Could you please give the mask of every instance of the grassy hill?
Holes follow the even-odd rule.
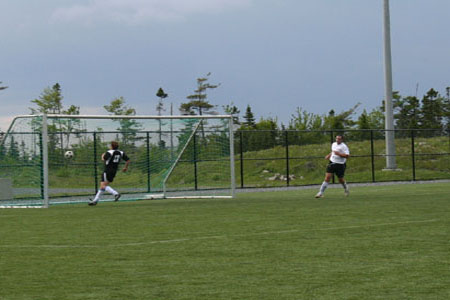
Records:
[[[397,171],[385,171],[386,161],[384,140],[375,140],[373,144],[373,152],[370,141],[351,141],[347,143],[350,149],[351,156],[347,164],[346,178],[350,182],[368,182],[377,181],[446,179],[450,179],[450,145],[448,137],[437,137],[433,138],[416,138],[414,144],[414,162],[413,158],[413,146],[409,138],[396,139]],[[243,153],[242,161],[244,178],[244,186],[286,186],[286,180],[269,180],[277,174],[287,175],[287,162],[289,166],[289,175],[295,175],[289,185],[300,185],[317,184],[322,182],[327,162],[324,158],[330,151],[330,144],[298,145],[289,146],[289,163],[286,157],[286,149],[283,145],[264,150]],[[241,157],[239,153],[236,157],[236,174],[238,186],[241,181]]]

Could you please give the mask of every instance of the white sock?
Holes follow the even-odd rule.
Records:
[[[328,185],[328,182],[324,181],[321,186],[320,191],[321,194],[323,194]]]
[[[102,194],[105,190],[99,189],[93,201],[93,202],[97,202]]]
[[[107,186],[105,190],[110,193],[114,195],[117,195],[118,193],[118,192],[114,190],[114,189],[109,186]]]

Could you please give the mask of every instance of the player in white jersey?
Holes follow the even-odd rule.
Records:
[[[349,190],[344,177],[346,166],[346,161],[350,154],[349,149],[345,143],[343,143],[343,137],[340,135],[336,135],[336,142],[333,143],[331,147],[331,152],[324,159],[329,160],[329,164],[327,165],[325,179],[321,186],[319,191],[315,197],[319,198],[323,197],[324,192],[328,185],[332,177],[333,173],[337,175],[339,181],[344,188],[344,192],[347,197],[349,194]]]
[[[113,141],[111,144],[111,149],[101,155],[104,162],[104,171],[101,176],[100,188],[97,193],[94,199],[87,203],[91,206],[96,205],[98,202],[102,193],[106,191],[114,195],[115,201],[118,201],[121,195],[108,185],[113,181],[115,176],[119,165],[122,159],[125,161],[125,165],[122,171],[125,172],[127,171],[130,160],[126,154],[122,151],[118,149],[119,145],[117,142]]]

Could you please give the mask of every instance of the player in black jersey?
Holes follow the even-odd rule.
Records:
[[[104,162],[104,171],[101,176],[100,188],[97,193],[94,199],[87,203],[92,206],[97,204],[99,200],[102,193],[106,191],[114,195],[115,201],[118,201],[121,195],[116,191],[109,186],[110,183],[113,182],[115,176],[118,169],[119,164],[123,158],[125,165],[122,171],[125,172],[127,171],[130,160],[126,154],[122,151],[118,149],[119,145],[115,140],[111,144],[111,149],[101,155]]]

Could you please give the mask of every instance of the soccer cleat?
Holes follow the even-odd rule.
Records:
[[[114,201],[118,201],[120,199],[121,195],[119,192],[118,194],[114,195]]]
[[[319,194],[318,192],[315,196],[315,198],[322,198],[323,196],[323,194],[319,192]]]
[[[90,206],[94,206],[97,205],[97,201],[93,202],[95,201],[91,201],[93,200],[90,198],[89,199],[88,205]]]
[[[347,198],[349,195],[349,189],[347,189],[349,188],[345,189],[344,193]]]

